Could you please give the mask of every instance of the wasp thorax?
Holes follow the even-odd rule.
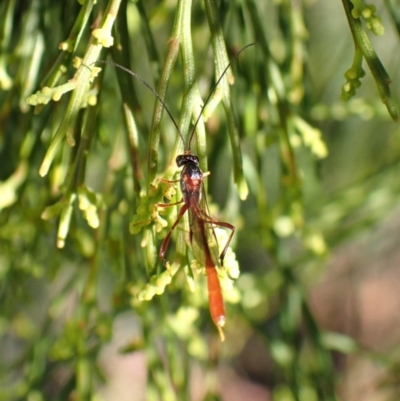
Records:
[[[199,161],[198,157],[192,154],[184,154],[182,155],[178,155],[176,158],[176,163],[178,167],[180,167],[186,164],[191,163],[195,163],[195,165],[199,165]]]

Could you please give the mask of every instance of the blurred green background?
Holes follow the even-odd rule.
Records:
[[[276,401],[357,400],[399,400],[400,351],[399,294],[400,187],[399,130],[396,121],[400,76],[398,1],[389,0],[369,6],[362,1],[275,0],[167,1],[97,1],[3,0],[0,9],[0,400],[272,400]],[[206,282],[203,269],[194,263],[188,240],[188,222],[184,219],[174,232],[167,255],[172,267],[167,271],[158,258],[158,251],[181,206],[155,210],[154,204],[168,201],[168,185],[153,186],[155,178],[178,179],[174,158],[184,149],[175,127],[149,89],[114,63],[135,72],[160,94],[186,139],[204,100],[230,59],[249,43],[256,43],[242,52],[211,97],[190,147],[199,156],[202,169],[211,173],[205,180],[211,217],[237,226],[220,275],[226,304],[225,342],[221,342],[209,315]],[[179,190],[170,201],[180,201]]]

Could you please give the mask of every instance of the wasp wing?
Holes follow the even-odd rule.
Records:
[[[215,266],[218,266],[219,252],[219,248],[217,238],[215,233],[213,220],[210,215],[205,193],[204,186],[202,184],[201,195],[199,202],[194,202],[190,205],[189,210],[190,240],[191,238],[192,251],[196,260],[205,266],[206,260],[206,254],[208,251]]]

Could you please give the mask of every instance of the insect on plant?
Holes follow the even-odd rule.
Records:
[[[179,182],[182,194],[182,200],[172,203],[159,203],[154,206],[158,208],[165,208],[183,203],[176,219],[162,243],[159,252],[159,257],[165,266],[168,262],[165,257],[172,233],[187,211],[189,215],[190,241],[193,253],[197,261],[203,264],[206,270],[210,315],[218,330],[222,341],[224,341],[223,328],[226,320],[224,304],[221,287],[216,267],[219,259],[221,266],[236,228],[231,223],[218,221],[210,216],[203,181],[209,172],[204,173],[200,170],[198,157],[191,152],[191,143],[204,109],[218,85],[231,65],[243,51],[255,43],[251,43],[240,50],[230,61],[210,91],[202,107],[186,144],[182,134],[170,111],[163,100],[155,90],[137,74],[119,65],[115,65],[132,75],[147,87],[161,103],[170,117],[184,145],[184,153],[176,157],[176,163],[178,168],[182,167],[179,180],[167,180],[161,178],[157,180],[171,185]],[[218,254],[218,243],[214,229],[216,227],[221,227],[231,231],[219,257]]]

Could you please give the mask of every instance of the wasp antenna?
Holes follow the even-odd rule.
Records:
[[[125,67],[117,63],[111,61],[105,60],[99,60],[92,64],[95,64],[100,63],[112,65],[116,67],[121,69],[131,75],[139,81],[151,91],[162,105],[166,111],[174,125],[177,131],[183,142],[183,145],[185,142],[183,136],[175,120],[174,119],[172,114],[167,106],[159,94],[142,78],[137,74]]]
[[[198,124],[204,110],[213,93],[231,65],[238,57],[241,53],[249,47],[254,45],[257,43],[250,43],[242,48],[239,52],[234,55],[228,64],[225,68],[221,75],[213,86],[208,95],[202,107],[201,108],[199,115],[193,127],[188,143],[188,150],[190,150],[190,144],[195,132],[195,130]]]

